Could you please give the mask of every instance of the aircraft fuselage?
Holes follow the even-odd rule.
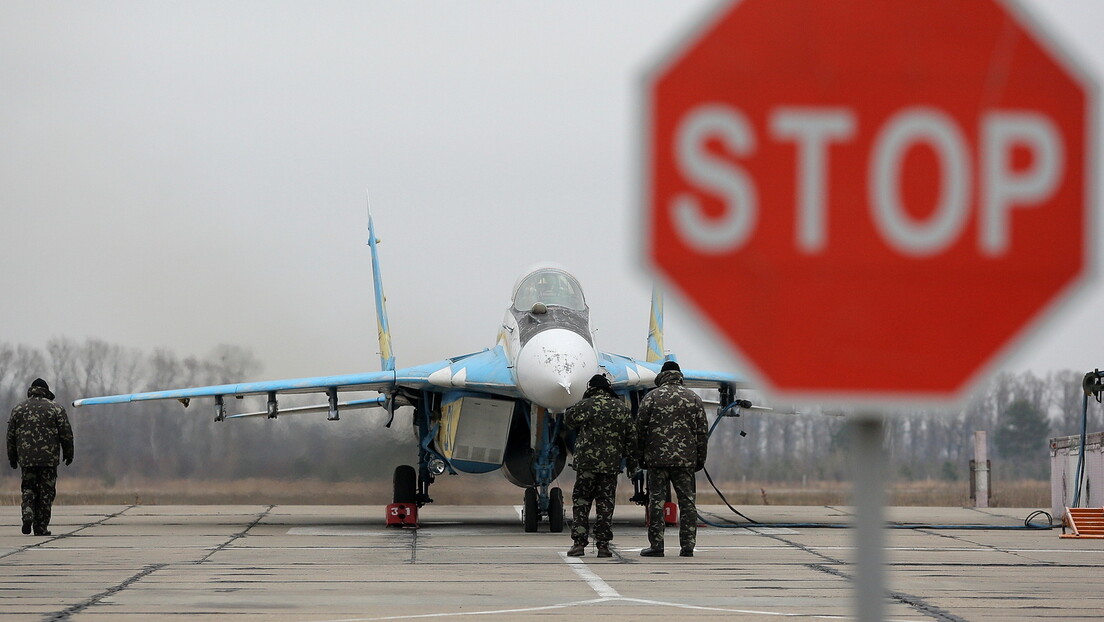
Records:
[[[600,371],[598,356],[589,327],[589,312],[577,281],[567,271],[554,267],[544,267],[532,271],[520,279],[515,287],[511,306],[506,312],[498,340],[511,362],[517,386],[524,397],[533,404],[553,412],[561,412],[581,399],[590,378]]]

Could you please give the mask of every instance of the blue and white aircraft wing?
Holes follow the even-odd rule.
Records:
[[[648,362],[616,354],[601,353],[599,361],[601,366],[610,375],[612,384],[615,389],[653,389],[655,379],[665,361]],[[692,370],[682,369],[685,387],[718,390],[725,388],[734,389],[747,388],[751,386],[746,378],[726,372],[703,370]]]
[[[751,388],[751,383],[744,377],[725,372],[705,370],[683,369],[682,372],[685,386],[692,388],[712,388],[716,389],[726,385],[736,389],[742,389]]]
[[[445,365],[438,366],[426,376],[427,383],[438,390],[449,389],[476,391],[510,397],[521,397],[510,362],[501,345],[472,354],[448,359]],[[408,386],[404,381],[397,384]],[[422,368],[409,368],[416,371]]]
[[[174,399],[181,400],[204,397],[260,395],[298,393],[323,393],[332,388],[342,391],[356,391],[385,390],[395,387],[397,371],[381,371],[356,374],[302,378],[230,384],[115,395],[111,396],[83,398],[73,401],[74,406],[127,403],[131,402]]]
[[[74,401],[74,406],[114,404],[158,400],[187,400],[206,397],[307,393],[326,393],[330,391],[374,391],[389,393],[401,388],[436,391],[455,389],[463,389],[513,397],[519,396],[508,361],[500,346],[480,352],[399,370],[219,385],[84,398]]]

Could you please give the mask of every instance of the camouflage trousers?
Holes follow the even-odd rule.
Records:
[[[618,473],[599,473],[587,471],[579,471],[576,475],[576,479],[572,494],[573,523],[571,533],[574,543],[586,545],[588,541],[589,530],[589,516],[592,502],[595,504],[596,518],[593,534],[597,544],[609,543],[612,539],[612,518],[614,510]]]
[[[690,467],[652,467],[647,469],[648,507],[648,539],[653,548],[663,548],[665,523],[664,518],[664,504],[667,500],[668,483],[674,487],[679,509],[679,538],[681,547],[693,549],[696,544],[697,515],[695,502],[696,486],[694,470]]]
[[[24,522],[30,522],[36,530],[43,530],[48,527],[51,517],[51,507],[56,495],[57,466],[24,466],[22,470],[22,518]]]

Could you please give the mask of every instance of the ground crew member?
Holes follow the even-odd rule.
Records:
[[[612,516],[614,511],[617,480],[624,458],[629,461],[629,473],[635,472],[635,430],[629,409],[621,398],[613,391],[609,380],[604,374],[596,374],[590,380],[582,400],[566,410],[564,423],[577,431],[573,463],[576,473],[576,480],[572,494],[573,521],[571,533],[574,544],[566,554],[575,557],[583,556],[589,539],[589,515],[592,501],[596,511],[594,534],[598,557],[612,557],[609,544],[612,539]]]
[[[673,486],[677,497],[680,516],[680,556],[692,558],[696,540],[695,472],[703,468],[706,460],[708,430],[704,407],[698,395],[685,387],[679,364],[667,360],[656,379],[657,388],[648,393],[641,402],[636,423],[641,465],[647,469],[648,507],[648,537],[650,546],[640,552],[645,557],[664,557],[664,523],[663,507],[666,500],[669,483]]]
[[[37,377],[27,391],[28,398],[13,409],[8,423],[7,434],[7,452],[9,461],[13,469],[22,468],[22,534],[30,534],[33,527],[34,535],[51,535],[48,526],[50,522],[52,504],[56,494],[57,467],[59,462],[59,448],[66,465],[72,464],[74,449],[74,437],[65,409],[53,401],[54,396],[45,380]]]

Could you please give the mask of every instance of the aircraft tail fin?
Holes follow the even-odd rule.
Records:
[[[664,352],[663,337],[663,299],[662,295],[657,287],[653,287],[647,344],[646,361],[651,362],[661,361],[667,358]]]
[[[380,360],[382,371],[395,371],[395,359],[391,346],[391,337],[386,309],[386,297],[383,291],[381,272],[377,248],[378,240],[375,234],[374,225],[370,210],[370,202],[369,200],[368,213],[368,231],[369,235],[368,244],[371,250],[375,304],[376,309]]]

